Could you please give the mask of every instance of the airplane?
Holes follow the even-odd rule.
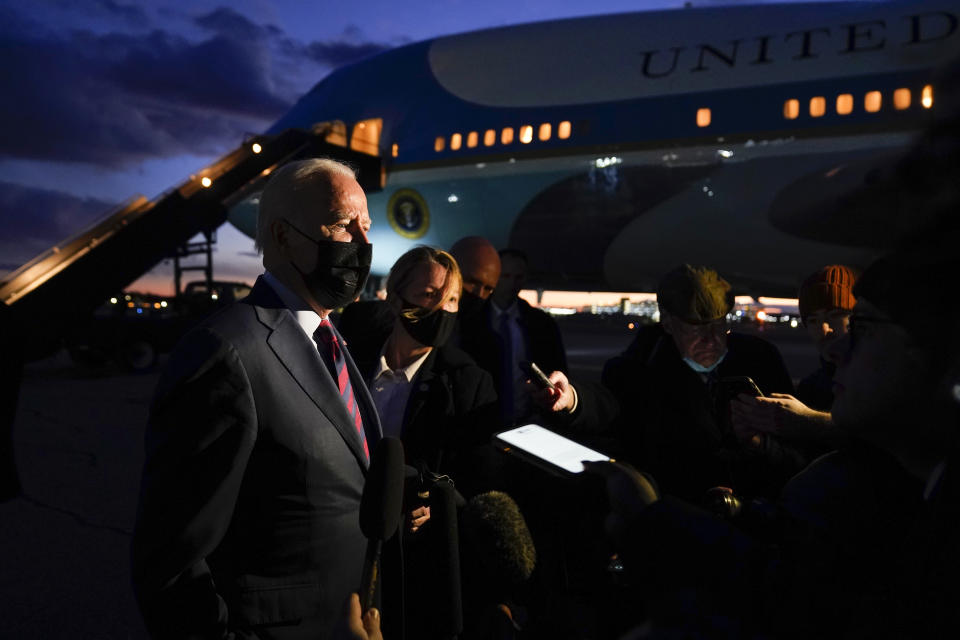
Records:
[[[841,212],[823,212],[809,220],[795,211],[808,186],[842,174],[860,180],[874,161],[901,153],[937,113],[937,69],[960,56],[959,10],[952,0],[849,2],[689,8],[569,19],[482,30],[402,46],[339,69],[322,80],[266,133],[325,127],[326,141],[381,157],[383,190],[369,195],[374,251],[372,274],[385,275],[399,254],[420,243],[447,248],[464,235],[484,235],[497,246],[522,249],[531,258],[531,288],[583,291],[652,291],[661,275],[682,262],[712,265],[741,293],[792,297],[802,276],[829,262],[866,266],[878,253],[877,247],[856,246],[858,230]],[[228,219],[242,232],[255,236],[257,193],[231,208]]]

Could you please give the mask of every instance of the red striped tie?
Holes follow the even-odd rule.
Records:
[[[338,340],[329,320],[324,318],[314,334],[314,339],[332,374],[337,381],[340,393],[349,414],[353,420],[364,449],[368,462],[369,460],[369,449],[363,426],[360,410],[355,400],[344,356]]]

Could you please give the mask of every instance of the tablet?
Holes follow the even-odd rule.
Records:
[[[549,468],[567,473],[577,474],[585,470],[581,461],[611,461],[610,457],[587,447],[538,425],[529,424],[494,435],[494,442],[506,451],[515,452],[530,458],[534,461],[545,465]]]

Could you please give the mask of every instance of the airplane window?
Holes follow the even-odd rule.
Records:
[[[784,117],[791,120],[796,119],[799,115],[799,101],[796,99],[790,99],[784,102]]]
[[[836,105],[836,110],[839,115],[846,115],[852,113],[854,102],[852,94],[841,94],[837,96]]]
[[[512,127],[507,127],[502,130],[501,137],[501,144],[512,144],[514,136],[514,131]]]
[[[811,117],[822,117],[825,113],[825,98],[821,96],[810,98],[809,111]]]
[[[533,129],[532,125],[524,125],[520,127],[520,132],[519,136],[521,143],[526,144],[530,143],[533,138]]]
[[[493,146],[496,141],[496,131],[492,129],[487,129],[484,134],[484,146]]]
[[[696,117],[696,122],[698,127],[706,127],[710,125],[711,121],[711,110],[708,108],[701,108],[697,110]]]
[[[921,103],[924,108],[928,109],[932,107],[933,103],[933,89],[932,85],[925,85],[922,90]]]
[[[900,88],[894,91],[893,100],[895,109],[900,110],[904,110],[909,108],[911,104],[911,91],[907,88]]]
[[[568,121],[563,121],[559,123],[557,132],[558,138],[563,139],[568,139],[571,134],[571,123]]]
[[[382,118],[375,118],[361,121],[354,125],[351,140],[350,148],[354,150],[363,152],[375,156],[379,156],[379,144],[382,127]]]
[[[476,131],[468,132],[467,139],[467,147],[473,148],[477,146],[478,142],[478,134]]]
[[[435,140],[434,148],[436,152],[444,151],[445,146],[445,138],[439,135]]]
[[[397,143],[393,143],[391,149],[391,154],[394,158],[398,156],[398,145]]]
[[[882,94],[878,91],[872,91],[865,94],[864,107],[867,112],[877,112],[881,109],[882,103]]]
[[[550,123],[544,123],[540,125],[539,130],[538,136],[539,140],[544,141],[549,140],[551,136],[551,130],[552,128]]]
[[[346,147],[347,143],[347,136],[346,125],[341,121],[337,120],[332,122],[322,123],[315,125],[314,129],[321,128],[326,128],[324,135],[325,142],[339,146]]]
[[[451,150],[457,150],[461,148],[462,142],[462,135],[459,133],[454,133],[451,138],[450,146]]]

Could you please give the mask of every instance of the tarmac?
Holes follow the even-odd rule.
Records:
[[[160,370],[134,375],[113,366],[94,371],[75,367],[64,351],[50,358],[26,365],[14,431],[15,450],[24,494],[0,506],[0,640],[111,639],[147,639],[130,586],[129,549],[136,508],[148,404]],[[630,340],[630,329],[613,321],[602,327],[561,322],[574,379],[598,379],[604,360],[622,350]],[[798,378],[815,368],[817,357],[803,330],[768,333],[781,348],[792,374]]]

